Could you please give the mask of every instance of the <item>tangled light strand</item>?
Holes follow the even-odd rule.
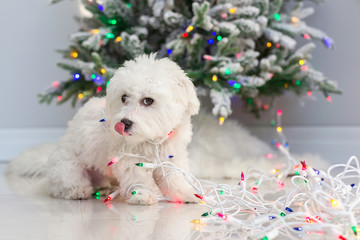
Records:
[[[302,171],[302,175],[292,177],[290,187],[277,191],[279,196],[275,201],[269,200],[263,195],[264,201],[258,201],[255,195],[262,195],[263,192],[260,185],[258,193],[254,194],[248,190],[239,188],[239,185],[231,187],[223,184],[215,185],[205,194],[200,198],[211,200],[206,202],[210,210],[205,213],[197,220],[191,222],[205,226],[213,226],[227,225],[227,228],[218,229],[221,234],[230,238],[272,239],[279,237],[279,239],[313,239],[317,238],[330,239],[356,239],[357,237],[360,208],[359,187],[360,175],[359,162],[356,157],[351,157],[346,164],[337,164],[330,167],[327,173],[308,167]],[[213,232],[206,231],[207,228],[200,228],[198,232],[193,232],[192,239],[202,239],[213,235]],[[268,178],[262,182],[264,188],[271,188],[272,180]],[[339,171],[335,174],[335,170]]]
[[[281,239],[358,239],[358,223],[360,219],[360,198],[359,194],[360,174],[359,160],[353,155],[346,164],[336,164],[330,167],[327,172],[312,168],[303,161],[297,162],[289,152],[289,148],[282,130],[278,131],[281,126],[281,115],[278,110],[277,125],[277,131],[275,144],[279,150],[288,160],[283,168],[275,170],[272,175],[265,174],[256,169],[251,170],[245,174],[241,173],[241,179],[238,185],[232,186],[225,184],[216,184],[202,179],[202,183],[191,174],[179,168],[173,163],[169,161],[162,162],[159,155],[159,146],[166,141],[167,137],[156,143],[152,142],[155,148],[155,158],[153,163],[142,162],[135,164],[140,167],[156,169],[161,167],[165,177],[177,173],[182,173],[184,177],[195,190],[202,205],[208,207],[208,211],[202,214],[200,218],[192,221],[196,227],[188,239],[258,239],[267,240],[276,238]],[[136,184],[129,187],[126,194],[127,196],[134,187],[141,187],[140,191],[149,191],[144,185]],[[145,159],[143,155],[124,153],[120,156],[130,156]],[[113,199],[120,191],[116,191],[107,197]],[[165,176],[165,168],[173,170]],[[209,190],[203,193],[203,187]],[[159,200],[164,199],[159,195]]]
[[[288,144],[282,130],[281,123],[282,110],[278,110],[277,115],[276,136],[273,142],[286,158],[287,162],[283,168],[273,170],[277,175],[264,174],[255,169],[249,171],[246,175],[246,180],[242,172],[239,185],[232,186],[224,184],[213,184],[206,182],[209,190],[203,195],[195,195],[204,202],[208,209],[200,218],[192,221],[197,226],[188,239],[260,239],[265,240],[276,239],[359,239],[358,232],[360,228],[357,227],[360,219],[360,198],[359,194],[360,174],[359,160],[353,155],[346,164],[337,164],[330,167],[327,172],[318,170],[309,166],[303,161],[297,162],[294,157],[290,154]]]
[[[156,142],[150,140],[146,140],[150,143],[154,145],[155,149],[155,157],[153,163],[141,162],[134,164],[139,167],[150,168],[154,170],[161,167],[162,173],[165,178],[177,173],[181,173],[185,179],[198,193],[202,194],[203,190],[202,186],[199,180],[190,173],[178,167],[173,163],[169,161],[161,161],[159,150],[159,146],[167,140],[169,136],[174,132],[172,130],[168,135]],[[137,154],[129,153],[125,153],[125,144],[123,144],[119,156],[112,158],[108,165],[109,166],[113,164],[118,162],[122,158],[127,156],[129,157],[133,157],[146,160],[148,157]],[[130,191],[136,187],[137,191],[132,191],[133,196],[139,191],[150,191],[145,185],[141,184],[134,184],[129,186],[124,197],[128,198]],[[110,194],[103,202],[107,202],[113,199],[120,194],[120,190],[116,190],[116,191]],[[158,196],[158,200],[170,200],[162,196]],[[165,174],[165,168],[170,169],[169,173]],[[103,119],[99,122],[104,122]],[[169,158],[172,158],[171,154]]]

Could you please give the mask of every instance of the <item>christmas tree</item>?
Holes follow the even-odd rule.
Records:
[[[39,95],[40,101],[49,103],[55,98],[59,104],[71,99],[73,104],[85,101],[91,97],[105,95],[106,87],[115,71],[125,61],[144,53],[158,52],[159,57],[168,57],[177,62],[187,73],[194,83],[200,93],[209,93],[214,105],[213,114],[220,117],[220,123],[231,114],[231,96],[240,96],[248,109],[258,117],[261,111],[269,109],[275,98],[290,90],[298,95],[311,95],[313,91],[321,91],[330,102],[330,93],[340,93],[335,82],[329,80],[320,72],[314,69],[309,62],[314,45],[313,40],[321,40],[326,48],[333,49],[333,41],[325,33],[306,24],[303,19],[314,13],[314,9],[310,7],[305,8],[303,0],[210,0],[206,1],[154,0],[82,0],[82,4],[91,13],[90,17],[79,17],[80,31],[71,35],[72,45],[66,50],[59,51],[65,59],[57,65],[70,72],[71,78],[61,82],[54,82],[46,93]],[[301,36],[310,42],[298,48],[296,38]],[[51,0],[55,3],[62,0]],[[316,3],[321,0],[311,0]]]

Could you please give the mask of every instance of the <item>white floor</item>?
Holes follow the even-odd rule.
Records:
[[[148,239],[165,240],[182,239],[198,239],[199,233],[189,221],[200,218],[198,217],[207,210],[202,206],[195,204],[177,204],[164,202],[154,206],[136,206],[123,203],[115,202],[110,205],[103,203],[103,199],[79,200],[62,200],[31,193],[31,182],[23,179],[9,179],[4,174],[6,167],[6,163],[0,163],[0,240],[22,239],[33,239],[40,240],[44,239],[61,240],[74,239],[78,240],[99,239],[109,240],[114,239],[130,239],[135,240]]]

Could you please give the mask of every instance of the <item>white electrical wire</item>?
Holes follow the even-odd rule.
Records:
[[[190,173],[178,167],[173,163],[169,161],[162,162],[160,157],[159,150],[159,146],[167,140],[172,131],[168,135],[161,139],[157,142],[155,142],[148,140],[148,142],[154,145],[155,151],[155,158],[153,163],[141,162],[136,165],[146,168],[151,168],[154,170],[157,168],[161,168],[163,176],[165,178],[169,176],[177,173],[181,173],[186,181],[200,194],[204,193],[203,192],[202,186],[199,180]],[[118,162],[120,159],[126,156],[136,158],[147,160],[149,158],[138,154],[128,153],[125,152],[125,144],[123,144],[119,156],[115,157],[109,162],[108,166]],[[151,192],[144,184],[132,184],[127,190],[125,196],[127,198],[129,198],[129,192],[136,187],[135,195],[139,191],[146,191]],[[119,189],[109,195],[105,202],[115,198],[120,193]],[[161,196],[160,196],[158,196],[158,200],[167,200]],[[170,169],[169,173],[165,174],[165,169]]]
[[[241,189],[238,185],[232,186],[221,184],[213,184],[207,192],[201,197],[208,209],[199,219],[191,221],[197,225],[189,239],[320,239],[359,239],[357,233],[360,229],[357,228],[360,218],[360,198],[359,194],[360,174],[359,160],[352,156],[346,164],[337,164],[330,167],[327,172],[311,168],[304,162],[298,162],[291,155],[287,146],[286,139],[280,126],[280,115],[278,111],[277,126],[277,135],[274,142],[280,151],[287,158],[287,165],[276,175],[270,175],[261,173],[255,169],[246,174],[248,186],[256,186],[256,191],[251,192],[251,188]],[[278,195],[276,200],[268,198],[269,193]],[[225,225],[227,228],[216,228],[220,225]],[[291,176],[296,171],[299,175]],[[211,185],[208,181],[204,184]]]
[[[277,174],[265,174],[255,169],[248,171],[238,185],[232,186],[225,184],[217,184],[204,180],[200,181],[191,174],[179,168],[173,163],[169,161],[162,162],[159,156],[159,147],[168,137],[157,143],[152,142],[155,148],[155,158],[153,163],[139,163],[141,167],[154,169],[161,168],[164,177],[177,173],[181,173],[189,184],[194,188],[203,205],[209,209],[197,220],[191,221],[197,226],[189,237],[191,239],[317,239],[357,239],[357,227],[360,220],[360,197],[359,193],[360,175],[360,165],[358,160],[355,156],[350,158],[346,164],[335,164],[326,171],[314,169],[303,162],[299,162],[291,155],[284,135],[281,128],[277,135],[275,143],[279,150],[287,159],[286,165],[283,169],[279,169]],[[135,186],[137,191],[149,191],[144,185],[136,184],[129,187],[126,197]],[[145,160],[146,157],[136,154],[124,153],[120,156],[130,156]],[[281,121],[278,113],[278,128]],[[118,190],[110,195],[112,196],[118,194]],[[208,189],[205,193],[202,188]],[[299,175],[293,175],[296,171]],[[165,169],[169,170],[166,175]]]

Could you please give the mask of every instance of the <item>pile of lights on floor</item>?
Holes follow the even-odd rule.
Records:
[[[291,176],[286,174],[280,177],[264,175],[256,171],[249,172],[246,176],[242,175],[239,185],[231,186],[222,184],[214,185],[204,195],[195,194],[208,209],[200,218],[192,221],[198,230],[191,239],[203,239],[217,231],[230,238],[245,239],[288,239],[302,239],[356,239],[357,235],[360,209],[360,201],[358,184],[360,180],[360,172],[359,163],[356,157],[351,157],[347,164],[332,165],[327,172],[312,168],[304,163],[293,167],[294,171],[300,170],[300,174]],[[286,179],[290,180],[287,184]]]
[[[285,167],[272,170],[272,174],[265,174],[255,170],[245,173],[241,173],[239,184],[234,186],[223,184],[203,184],[204,189],[209,189],[203,194],[196,194],[201,204],[208,207],[208,211],[204,212],[198,219],[192,221],[195,225],[195,230],[192,234],[191,239],[242,239],[338,239],[342,240],[349,239],[360,239],[360,229],[358,224],[360,219],[360,198],[359,194],[360,174],[359,160],[352,156],[346,164],[337,164],[332,166],[326,171],[313,168],[302,161],[297,162],[291,155],[281,127],[281,117],[282,113],[280,109],[277,113],[277,121],[275,143],[281,153],[286,156],[287,162]]]

